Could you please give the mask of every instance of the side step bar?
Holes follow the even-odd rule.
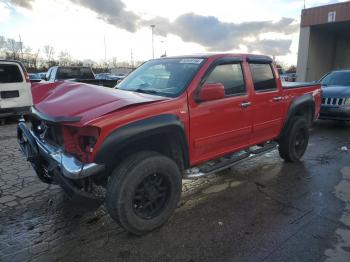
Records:
[[[262,155],[268,152],[275,150],[278,146],[278,142],[267,142],[260,146],[255,146],[248,148],[250,149],[240,151],[220,158],[212,161],[209,161],[199,166],[191,168],[185,171],[185,178],[189,179],[193,179],[202,177],[224,170],[232,166],[242,162],[246,160],[249,160]]]

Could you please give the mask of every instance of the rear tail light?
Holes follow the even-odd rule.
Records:
[[[25,79],[27,83],[30,83],[30,79],[28,74],[26,70],[25,69],[23,70]]]

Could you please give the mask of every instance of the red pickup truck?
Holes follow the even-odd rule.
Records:
[[[72,197],[94,206],[105,202],[110,215],[125,229],[135,234],[144,234],[159,227],[166,222],[176,208],[181,195],[182,177],[195,178],[222,170],[242,161],[278,148],[281,157],[288,162],[298,161],[303,155],[308,144],[309,126],[320,115],[321,91],[319,84],[295,83],[282,86],[277,70],[269,57],[257,55],[217,54],[162,58],[146,62],[127,77],[114,89],[80,83],[58,82],[47,84],[38,84],[32,88],[35,105],[31,108],[30,127],[22,121],[18,126],[18,138],[19,144],[41,180],[47,183],[57,183]]]

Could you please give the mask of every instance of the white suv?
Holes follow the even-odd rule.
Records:
[[[4,60],[0,60],[0,118],[15,115],[23,115],[28,113],[30,108],[33,104],[32,99],[31,88],[31,84],[27,73],[24,67],[20,62],[16,61]]]

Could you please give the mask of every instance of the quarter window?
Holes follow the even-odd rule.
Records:
[[[270,91],[273,90],[277,89],[276,83],[272,69],[270,64],[258,64],[250,63],[250,67],[254,85],[254,89],[258,92]]]
[[[222,65],[217,65],[214,69],[209,75],[205,83],[220,83],[224,85],[225,91],[225,95],[228,96],[242,94],[246,93],[243,74],[242,71],[241,64],[226,64]]]

